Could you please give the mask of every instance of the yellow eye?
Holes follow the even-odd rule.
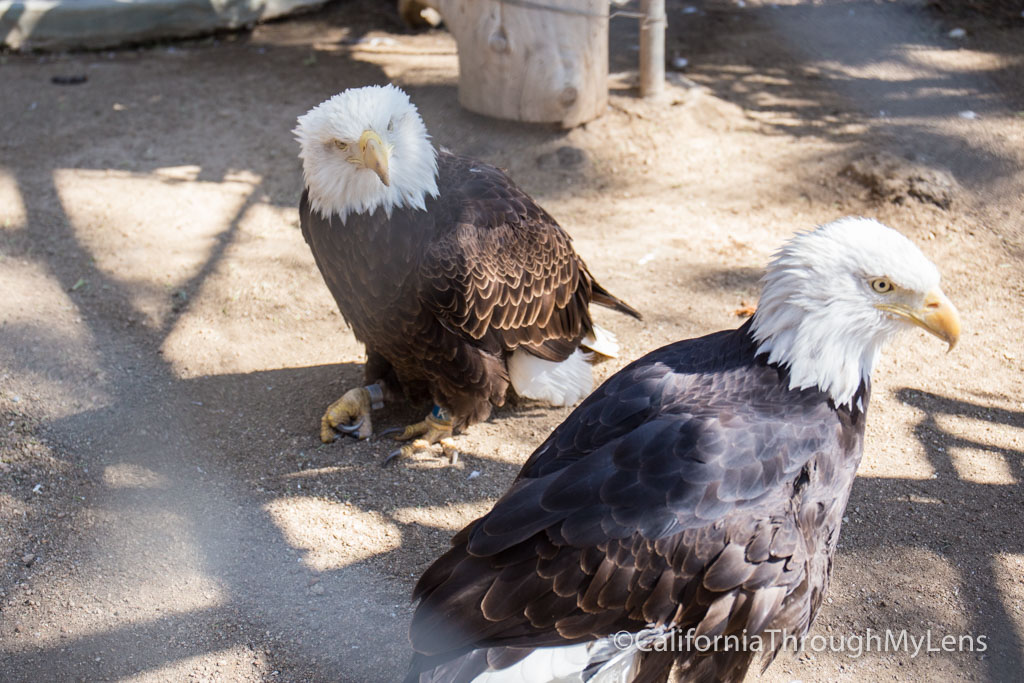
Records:
[[[875,292],[884,294],[893,290],[893,284],[886,278],[877,278],[870,281],[870,285]]]
[[[348,150],[349,144],[340,140],[335,140],[334,143],[337,148],[343,152]]]

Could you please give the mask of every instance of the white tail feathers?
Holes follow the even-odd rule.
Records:
[[[520,396],[544,401],[556,406],[574,405],[593,390],[594,382],[592,368],[584,353],[578,349],[563,362],[548,361],[537,357],[522,349],[517,349],[508,360],[508,369],[511,382],[515,390]]]
[[[615,642],[613,638],[604,638],[599,640],[567,646],[538,648],[514,665],[498,671],[486,671],[474,678],[472,683],[535,683],[540,681],[563,683],[626,683],[633,680],[638,672],[638,655],[641,651],[631,644]]]
[[[540,648],[535,650],[526,657],[510,667],[497,671],[484,672],[473,679],[473,683],[530,683],[543,681],[583,682],[582,673],[589,663],[588,642],[572,646]]]
[[[599,354],[611,358],[618,358],[619,346],[616,336],[610,331],[595,324],[593,324],[593,334],[588,334],[581,342],[581,346]]]

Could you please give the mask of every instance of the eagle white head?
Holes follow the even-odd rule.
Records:
[[[427,195],[438,196],[436,153],[420,115],[406,93],[392,85],[349,89],[318,105],[299,118],[294,133],[299,143],[305,182],[312,208],[326,218],[337,215],[343,223],[350,213],[372,213],[380,208],[390,216],[395,206],[424,210]]]
[[[836,405],[850,404],[862,380],[869,378],[882,346],[900,330],[910,325],[920,326],[948,343],[951,350],[960,335],[959,313],[939,288],[940,273],[915,245],[898,232],[872,219],[847,217],[794,236],[776,254],[762,280],[763,291],[750,328],[761,353],[769,353],[769,362],[789,367],[791,388],[798,389],[814,386],[829,394]]]

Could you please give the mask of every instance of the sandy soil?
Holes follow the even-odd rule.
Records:
[[[363,355],[338,315],[298,229],[299,165],[290,132],[296,116],[345,87],[395,80],[409,91],[437,142],[504,167],[563,223],[601,282],[647,314],[643,324],[599,309],[597,320],[620,334],[623,358],[599,366],[602,377],[660,344],[739,324],[735,310],[756,301],[758,275],[774,248],[792,232],[847,214],[873,215],[910,235],[941,268],[947,293],[961,308],[966,333],[952,355],[923,333],[909,333],[891,348],[877,372],[865,460],[852,496],[830,595],[814,633],[837,637],[880,632],[985,637],[986,652],[814,652],[781,657],[765,680],[1016,680],[1024,660],[1024,532],[1020,480],[1024,473],[1024,236],[1024,66],[1022,21],[987,22],[975,14],[940,14],[914,3],[670,2],[669,49],[690,64],[662,104],[637,101],[620,73],[606,116],[572,132],[499,122],[465,113],[457,105],[455,47],[445,32],[406,35],[386,4],[365,0],[221,39],[90,54],[0,56],[0,536],[0,680],[394,680],[405,670],[410,586],[455,530],[487,509],[531,451],[568,412],[529,404],[506,408],[461,438],[462,460],[453,468],[428,455],[382,471],[389,441],[318,443],[318,419],[325,405],[359,379]],[[615,20],[613,68],[634,68],[635,25]],[[889,176],[866,179],[848,167],[869,155],[883,155]],[[384,428],[419,418],[425,406],[393,407],[377,423]],[[562,165],[554,152],[565,145],[583,152],[583,163]],[[950,200],[945,210],[917,190],[925,180]],[[52,76],[88,75],[81,85],[56,85]]]

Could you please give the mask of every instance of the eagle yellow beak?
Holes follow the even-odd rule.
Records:
[[[375,172],[385,186],[389,186],[388,151],[380,136],[372,130],[365,130],[359,140],[359,144],[362,161],[365,167]]]
[[[946,342],[950,352],[955,346],[959,338],[961,326],[958,311],[941,290],[935,289],[925,295],[923,308],[916,310],[897,304],[890,305],[882,304],[879,308],[903,317],[912,323],[926,330]]]

